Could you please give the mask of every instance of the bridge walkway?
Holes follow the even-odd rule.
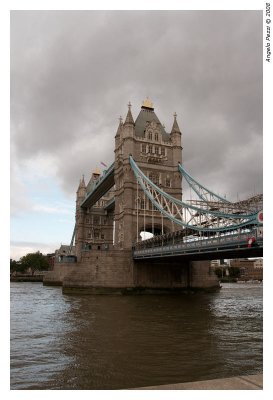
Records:
[[[183,237],[183,235],[179,235],[179,231],[172,234],[163,235],[137,243],[133,250],[133,258],[135,259],[173,257],[182,256],[197,260],[215,259],[222,258],[233,258],[262,257],[263,251],[263,237],[261,229],[253,229],[251,232],[226,234],[212,237]]]

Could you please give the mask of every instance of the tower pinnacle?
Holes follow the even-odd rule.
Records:
[[[80,179],[79,188],[85,188],[86,187],[84,177],[84,173],[82,176],[82,179]]]
[[[151,100],[147,97],[142,103],[142,106],[146,108],[153,109],[153,104]]]
[[[174,115],[174,119],[173,126],[171,132],[172,133],[180,133],[181,135],[181,132],[177,122],[177,114],[175,111]]]
[[[119,124],[116,134],[115,138],[116,137],[117,138],[118,136],[119,138],[122,130],[123,121],[122,123],[122,118],[120,115],[119,120]]]
[[[129,100],[128,107],[128,112],[125,120],[124,125],[130,124],[134,124],[134,122],[131,111],[131,106],[132,106]]]

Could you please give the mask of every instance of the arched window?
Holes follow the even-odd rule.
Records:
[[[153,137],[151,132],[149,132],[148,135],[148,139],[151,140],[152,140]]]

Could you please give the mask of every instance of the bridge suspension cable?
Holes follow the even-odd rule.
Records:
[[[186,180],[191,188],[195,191],[199,198],[205,202],[212,202],[214,201],[223,203],[232,204],[231,202],[224,198],[216,194],[201,184],[190,175],[180,163],[178,165],[179,171]]]
[[[131,167],[139,184],[147,197],[159,212],[175,223],[185,228],[189,228],[201,232],[213,232],[230,231],[249,226],[258,225],[257,212],[250,212],[247,210],[239,210],[231,203],[227,201],[221,203],[221,207],[215,209],[210,205],[210,201],[205,201],[205,207],[199,207],[182,201],[173,197],[161,189],[146,176],[140,169],[132,157],[131,155],[129,158]]]

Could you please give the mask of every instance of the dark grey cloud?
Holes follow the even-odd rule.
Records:
[[[136,119],[142,100],[148,95],[154,103],[155,111],[167,130],[171,129],[174,111],[178,112],[178,121],[183,134],[183,157],[186,168],[203,183],[235,200],[238,192],[242,198],[262,190],[262,11],[245,11],[22,11],[12,11],[11,16],[11,134],[14,151],[12,162],[19,165],[34,157],[51,158],[56,170],[56,177],[63,189],[70,194],[74,192],[82,173],[88,175],[102,161],[109,163],[114,159],[114,136],[117,128],[119,115],[125,116],[129,99],[133,105],[132,112]]]

